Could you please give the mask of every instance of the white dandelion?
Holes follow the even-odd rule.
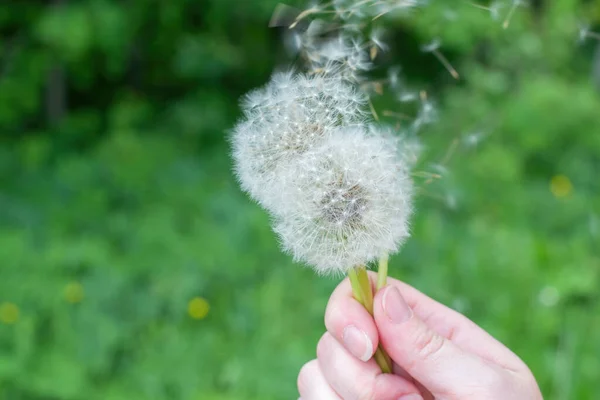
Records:
[[[296,260],[310,264],[319,274],[338,273],[347,273],[355,267],[365,265],[384,255],[397,252],[400,246],[409,235],[408,222],[411,209],[412,183],[409,176],[409,168],[392,140],[388,137],[360,127],[343,127],[335,130],[322,144],[306,154],[292,167],[287,170],[285,199],[276,216],[275,229],[281,240],[283,247],[292,254]]]
[[[243,189],[266,208],[274,207],[279,200],[266,188],[277,185],[282,178],[279,172],[280,168],[319,144],[338,126],[349,126],[363,123],[365,114],[363,109],[366,102],[365,97],[352,86],[340,79],[332,77],[296,75],[289,73],[281,73],[273,76],[268,85],[247,95],[243,102],[244,118],[234,129],[232,140],[233,154],[236,172]]]

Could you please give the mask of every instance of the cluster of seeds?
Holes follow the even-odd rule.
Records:
[[[266,86],[247,95],[243,103],[244,117],[235,128],[232,140],[236,172],[243,189],[272,214],[275,229],[285,249],[292,253],[295,259],[310,264],[320,273],[345,273],[355,266],[367,264],[382,255],[395,252],[408,235],[408,219],[411,208],[412,183],[409,174],[411,163],[415,158],[415,146],[373,123],[365,112],[366,98],[353,84],[336,74],[304,74],[281,73],[275,75]]]

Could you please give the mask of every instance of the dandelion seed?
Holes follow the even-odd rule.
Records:
[[[399,87],[400,83],[400,76],[401,68],[398,66],[393,66],[395,67],[391,67],[388,71],[388,82],[390,86],[390,87],[395,88]]]
[[[387,51],[389,46],[382,41],[383,31],[379,28],[375,28],[371,33],[370,37],[370,41],[376,46],[383,51]]]
[[[432,101],[428,99],[426,92],[422,91],[420,93],[421,106],[417,117],[413,123],[413,128],[415,131],[419,129],[423,126],[435,122],[437,119],[437,110],[435,106]]]
[[[503,29],[507,29],[514,14],[518,7],[519,7],[525,4],[523,0],[512,0],[512,3],[508,13],[503,23]]]
[[[500,12],[503,6],[502,2],[497,1],[493,2],[489,8],[490,15],[493,20],[496,20],[500,18]]]
[[[578,43],[582,43],[586,41],[589,37],[596,40],[600,40],[600,33],[592,32],[590,26],[586,24],[582,24],[581,26],[580,24],[578,39]]]
[[[460,77],[458,73],[443,54],[439,50],[441,42],[437,39],[422,47],[422,51],[428,53],[432,53],[438,60],[454,78],[458,80]]]
[[[353,38],[346,36],[339,36],[339,37],[318,43],[311,40],[307,40],[304,45],[304,53],[309,62],[309,67],[312,73],[316,73],[335,76],[345,79],[355,81],[360,80],[360,74],[365,71],[369,70],[372,66],[369,53],[364,44],[360,42],[358,38]]]
[[[485,10],[489,12],[491,17],[493,20],[497,20],[500,16],[500,10],[502,9],[503,5],[501,2],[497,1],[493,2],[492,2],[490,6],[485,6],[475,3],[469,3],[473,6],[480,9]]]
[[[398,100],[403,103],[416,101],[418,98],[418,94],[415,92],[403,92],[398,96]]]
[[[478,146],[484,139],[486,135],[484,132],[480,131],[470,133],[466,134],[463,138],[463,142],[467,147],[472,148]]]

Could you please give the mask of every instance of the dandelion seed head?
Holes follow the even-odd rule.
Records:
[[[289,194],[277,213],[275,227],[284,248],[292,254],[296,260],[310,264],[318,272],[323,274],[340,272],[345,273],[354,266],[367,264],[385,253],[395,253],[401,244],[408,236],[408,220],[411,210],[412,185],[405,160],[385,135],[378,135],[361,127],[342,127],[336,129],[322,144],[304,155],[294,167],[289,168],[286,182],[298,190],[292,191],[282,190]],[[306,174],[298,175],[296,170],[302,170]]]
[[[342,125],[354,125],[362,123],[365,114],[363,110],[366,98],[352,86],[338,78],[287,73],[280,73],[274,75],[267,86],[252,92],[245,97],[242,106],[244,113],[244,119],[236,125],[232,136],[233,152],[236,173],[243,189],[266,208],[270,208],[278,199],[273,197],[269,189],[278,178],[280,168],[315,146],[326,138],[335,127]]]

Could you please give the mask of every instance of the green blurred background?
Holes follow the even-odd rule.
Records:
[[[296,375],[303,363],[314,357],[316,343],[323,331],[323,311],[338,278],[320,278],[281,253],[266,214],[240,191],[231,172],[226,134],[239,116],[238,97],[267,81],[273,70],[284,68],[294,61],[283,45],[284,30],[267,28],[277,0],[67,0],[39,1],[13,0],[0,3],[0,400],[166,399],[179,400],[259,400],[296,398]],[[535,1],[517,10],[508,29],[502,29],[503,7],[500,20],[464,1],[432,1],[408,19],[383,18],[377,23],[386,28],[389,52],[377,58],[376,75],[399,63],[409,86],[426,89],[439,107],[439,121],[421,134],[426,149],[422,170],[441,173],[442,179],[421,186],[411,239],[392,261],[390,273],[467,315],[513,349],[533,369],[547,399],[597,399],[600,386],[600,55],[597,39],[578,40],[580,23],[600,20],[599,2],[569,0]],[[440,37],[443,51],[463,77],[456,83],[432,55],[420,52],[420,45]],[[377,109],[407,111],[382,97]],[[452,147],[454,156],[442,166],[438,165]]]

